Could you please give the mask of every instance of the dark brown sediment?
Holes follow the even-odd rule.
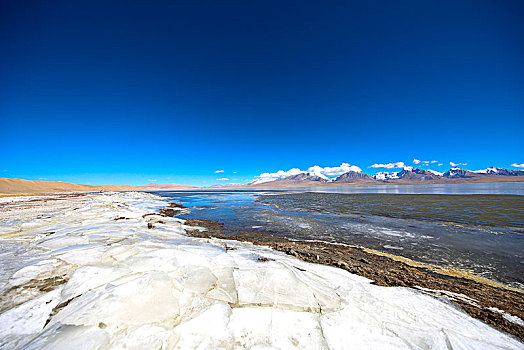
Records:
[[[210,220],[188,219],[185,225],[203,227],[205,231],[195,230],[187,231],[190,236],[205,238],[218,238],[248,242],[258,245],[268,246],[274,249],[296,257],[305,261],[339,267],[353,273],[373,280],[375,285],[395,287],[409,287],[421,290],[430,289],[431,291],[423,291],[438,297],[444,296],[453,303],[473,317],[483,321],[494,327],[524,340],[524,327],[505,319],[502,314],[488,308],[495,308],[501,310],[511,315],[524,319],[524,295],[521,291],[479,279],[467,278],[452,273],[446,274],[445,270],[433,269],[428,266],[418,265],[409,263],[408,259],[399,260],[389,256],[385,256],[361,247],[355,247],[319,242],[293,241],[264,233],[252,231],[246,231],[226,232],[222,223]]]

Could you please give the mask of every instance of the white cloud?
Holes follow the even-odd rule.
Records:
[[[321,167],[317,165],[309,167],[307,171],[304,171],[298,168],[293,168],[286,171],[280,170],[276,172],[272,173],[263,173],[258,176],[256,176],[255,180],[250,183],[252,184],[258,184],[276,180],[284,178],[295,175],[309,173],[323,178],[328,180],[329,178],[326,176],[335,176],[343,174],[350,171],[359,172],[363,170],[357,166],[347,163],[343,163],[339,166],[335,167]]]
[[[157,182],[157,179],[148,179],[148,181],[153,182]]]
[[[223,170],[216,170],[215,173],[222,173],[225,171]]]
[[[340,166],[336,167],[321,167],[317,165],[313,166],[308,169],[308,172],[330,176],[335,176],[343,174],[349,172],[349,171],[360,172],[363,170],[357,166],[353,165],[351,165],[348,163],[342,163]]]
[[[326,180],[329,180],[329,178],[322,173],[323,169],[322,167],[315,165],[317,166],[315,166],[308,168],[308,172],[313,175],[320,177]]]
[[[372,168],[385,168],[389,169],[396,168],[401,168],[405,167],[405,163],[403,162],[398,162],[394,163],[378,164],[376,163],[370,166]]]
[[[218,181],[228,181],[231,179],[227,178],[223,177],[225,178],[221,178],[215,179]]]
[[[238,171],[234,171],[233,174],[236,174],[237,172]]]
[[[443,164],[441,163],[439,163],[438,166],[443,166]]]
[[[461,166],[465,166],[468,164],[466,163],[455,163],[450,161],[449,164],[454,167],[460,166],[463,165]]]
[[[427,166],[431,163],[435,163],[439,162],[435,160],[428,161],[430,160],[423,160],[415,159],[414,158],[413,163],[419,165],[417,164],[421,164],[423,166]]]
[[[297,168],[293,168],[287,171],[280,170],[274,173],[263,173],[256,177],[258,178],[252,182],[255,183],[262,183],[276,180],[290,176],[300,174],[305,172]]]
[[[512,167],[522,168],[524,168],[524,163],[519,164],[515,163],[511,164]]]

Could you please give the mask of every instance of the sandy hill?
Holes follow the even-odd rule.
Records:
[[[107,185],[98,186],[75,184],[58,181],[36,181],[17,179],[0,178],[0,193],[7,194],[36,193],[61,192],[66,192],[70,191],[81,192],[108,191],[132,191],[141,190],[138,188],[133,186]]]
[[[108,191],[151,191],[174,190],[183,190],[194,189],[198,187],[188,185],[176,184],[157,184],[153,183],[140,186],[116,185],[104,185],[96,186],[92,185],[76,184],[59,181],[35,181],[19,179],[0,178],[0,194],[30,194],[56,192],[85,192]]]

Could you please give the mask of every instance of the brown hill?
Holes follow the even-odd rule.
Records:
[[[367,182],[373,182],[377,181],[375,180],[371,176],[364,173],[352,171],[343,174],[337,177],[333,182],[336,183],[348,183]]]
[[[37,193],[62,192],[85,192],[108,191],[132,191],[141,190],[133,186],[107,185],[98,186],[75,184],[58,181],[36,181],[17,179],[0,178],[0,193],[6,194]]]

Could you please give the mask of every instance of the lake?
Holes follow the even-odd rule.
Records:
[[[154,193],[189,207],[192,211],[180,217],[214,220],[222,222],[227,232],[234,234],[240,231],[259,232],[296,240],[315,240],[361,246],[447,268],[459,269],[515,287],[522,288],[524,283],[524,184],[519,183],[491,184],[415,185],[387,186],[358,186],[258,190],[254,191],[238,190],[171,191]]]

